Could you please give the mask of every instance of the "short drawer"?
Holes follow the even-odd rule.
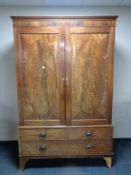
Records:
[[[20,128],[19,131],[20,140],[65,140],[65,133],[66,133],[64,128],[33,128],[35,129],[31,128]]]
[[[66,146],[64,141],[43,141],[45,142],[37,141],[31,141],[27,142],[24,142],[20,143],[20,149],[21,149],[20,151],[22,155],[48,155],[52,156],[55,155],[64,154],[65,152],[65,150]]]
[[[68,147],[67,154],[72,155],[72,154],[79,155],[110,155],[112,153],[113,141],[111,140],[94,140],[90,141],[92,140],[86,141],[87,140],[83,140],[79,141],[68,141]]]
[[[69,140],[85,139],[112,139],[112,127],[69,127],[68,130],[67,135],[69,136],[67,136]]]

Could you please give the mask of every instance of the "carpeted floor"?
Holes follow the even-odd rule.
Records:
[[[131,175],[131,140],[115,140],[114,143],[114,150],[115,154],[113,160],[113,167],[109,170],[105,165],[105,164],[104,160],[100,159],[63,159],[43,160],[32,160],[28,162],[26,167],[24,171],[23,172],[18,169],[18,157],[17,142],[0,142],[0,175]]]

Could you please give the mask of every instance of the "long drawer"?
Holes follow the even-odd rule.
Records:
[[[100,126],[93,127],[93,126],[91,127],[69,127],[67,133],[68,131],[68,139],[71,140],[87,139],[112,139],[112,127],[110,126],[98,127]]]
[[[98,140],[88,141],[84,140],[78,141],[57,141],[53,140],[55,141],[30,141],[22,142],[20,148],[21,146],[21,150],[20,151],[22,155],[60,155],[96,155],[94,154],[98,155],[111,154],[112,150],[112,140]]]
[[[24,127],[20,127],[19,132],[20,140],[80,140],[87,139],[85,140],[98,139],[112,139],[112,127],[110,126],[99,126],[81,127],[73,127],[69,126],[71,127],[57,128],[49,128],[41,127],[37,128]]]
[[[42,128],[19,128],[19,134],[20,140],[65,140],[66,134],[66,132],[64,128],[44,128],[40,127]]]

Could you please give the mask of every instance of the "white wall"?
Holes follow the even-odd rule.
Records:
[[[0,7],[0,140],[13,140],[17,139],[17,133],[18,117],[17,104],[15,72],[15,61],[13,41],[12,22],[9,16],[16,15],[16,16],[23,15],[58,15],[104,15],[120,15],[117,22],[116,37],[115,60],[115,68],[114,87],[113,110],[113,114],[114,136],[116,138],[131,137],[131,7],[108,7],[110,8],[100,7],[80,8],[76,7],[72,8],[57,8],[27,7]]]

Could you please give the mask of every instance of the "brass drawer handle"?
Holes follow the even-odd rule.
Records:
[[[88,144],[84,147],[88,150],[91,150],[92,149],[92,145]]]
[[[86,134],[87,137],[91,137],[92,135],[92,131],[87,131]]]
[[[46,67],[44,65],[40,68],[45,69]]]
[[[41,138],[45,138],[46,137],[46,133],[42,132],[39,134],[40,139]]]
[[[46,150],[46,146],[45,145],[41,145],[39,148],[39,151],[45,151]]]

